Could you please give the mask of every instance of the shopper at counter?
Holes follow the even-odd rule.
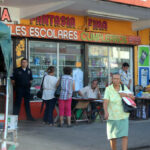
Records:
[[[61,78],[61,81],[60,80],[58,81],[57,86],[58,86],[60,82],[61,82],[61,90],[59,99],[58,104],[59,102],[59,108],[60,122],[59,126],[62,127],[63,127],[64,121],[64,116],[68,117],[67,118],[67,126],[70,127],[71,127],[71,108],[72,98],[72,94],[75,89],[75,84],[71,75],[72,73],[72,68],[68,67],[65,67],[63,70],[64,74]]]
[[[131,83],[132,79],[131,81],[131,75],[129,71],[128,72],[129,66],[129,64],[125,62],[125,63],[122,64],[122,69],[119,70],[119,72],[121,79],[121,83],[127,86],[128,88],[129,90],[130,88]]]
[[[101,94],[99,89],[98,86],[98,81],[99,80],[95,79],[91,82],[91,85],[89,86],[84,87],[84,88],[79,91],[79,95],[84,98],[89,98],[100,99],[101,98]],[[92,119],[95,119],[95,115],[94,110],[96,110],[96,106],[95,103],[91,103],[91,107],[93,114],[92,115]]]
[[[12,81],[12,83],[15,87],[16,94],[16,98],[14,106],[14,115],[19,115],[22,99],[23,98],[24,98],[25,110],[26,110],[27,120],[29,120],[34,121],[34,120],[31,114],[30,105],[29,103],[30,99],[30,87],[33,79],[32,76],[32,72],[28,67],[28,60],[25,58],[24,57],[21,61],[21,67],[15,69],[13,73],[13,76],[11,77]]]
[[[57,100],[54,96],[55,91],[56,89],[57,79],[54,75],[55,71],[55,68],[52,66],[50,66],[47,70],[47,75],[44,76],[43,88],[43,92],[42,99],[45,101],[46,105],[45,111],[44,113],[44,117],[43,119],[44,123],[48,123],[51,126],[53,126],[53,112],[55,107],[56,101]]]

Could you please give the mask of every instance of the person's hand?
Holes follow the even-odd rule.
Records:
[[[127,97],[127,94],[125,93],[119,93],[121,97]]]
[[[133,94],[127,94],[129,95],[127,96],[133,100],[135,100],[135,98]]]
[[[105,112],[104,119],[107,120],[108,120],[109,116],[109,113],[107,112]]]

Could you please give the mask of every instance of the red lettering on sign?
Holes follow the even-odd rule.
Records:
[[[68,28],[75,28],[75,19],[74,17],[64,16],[47,15],[46,15],[42,15],[44,16],[40,16],[35,18],[30,19],[30,24],[33,25],[41,25],[46,26],[44,25],[49,26],[47,25],[51,26],[60,27],[60,26],[64,27],[66,26]]]
[[[1,21],[5,21],[5,20],[9,22],[11,22],[10,14],[9,13],[8,8],[4,8],[2,14]]]
[[[88,23],[86,24],[88,24],[88,28],[91,27],[93,27],[93,30],[102,30],[106,31],[107,29],[107,21],[97,20],[93,19],[89,18],[91,19],[88,19]]]
[[[60,20],[59,16],[55,16],[54,19],[54,26],[60,26]]]

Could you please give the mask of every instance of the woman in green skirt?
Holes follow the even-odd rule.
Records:
[[[113,74],[112,79],[112,84],[106,88],[104,96],[104,108],[105,118],[107,121],[107,136],[110,141],[110,145],[112,150],[117,150],[116,143],[116,139],[121,138],[122,138],[122,150],[127,150],[128,144],[128,137],[129,119],[129,113],[124,112],[122,104],[122,97],[129,97],[134,100],[134,96],[131,94],[120,93],[118,92],[122,90],[121,84],[120,84],[121,82],[119,73],[115,73],[117,74]],[[125,85],[124,87],[124,91],[129,91],[129,90]]]

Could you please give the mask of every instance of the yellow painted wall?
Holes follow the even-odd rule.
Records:
[[[135,85],[138,85],[138,46],[135,46],[134,49],[134,59],[135,57],[134,62],[134,77]]]
[[[149,45],[150,43],[150,36],[149,38],[150,34],[150,29],[147,29],[139,31],[139,35],[141,38],[141,45]]]
[[[141,45],[150,45],[150,29],[146,29],[144,30],[138,31],[138,34],[141,38]],[[134,62],[134,69],[135,75],[134,73],[135,81],[135,85],[138,85],[138,46],[135,46],[134,49],[134,59],[135,57]]]
[[[107,21],[108,26],[108,30],[106,31],[98,31],[100,32],[109,33],[107,34],[123,35],[132,35],[136,36],[136,32],[132,30],[132,27],[131,22],[127,21],[118,21],[107,19],[97,18],[89,17],[95,20]],[[76,30],[80,30],[85,31],[87,26],[87,21],[86,21],[88,17],[82,16],[78,16],[66,14],[58,13],[52,12],[54,13],[49,13],[46,15],[51,15],[64,16],[75,17],[75,21],[76,23],[75,28]],[[26,25],[30,25],[30,20],[28,19],[21,19],[20,24]],[[66,27],[61,27],[61,29],[65,28]],[[95,29],[93,32],[97,32]],[[36,25],[35,23],[34,21],[34,25]],[[56,27],[54,28],[59,28],[57,27]]]

